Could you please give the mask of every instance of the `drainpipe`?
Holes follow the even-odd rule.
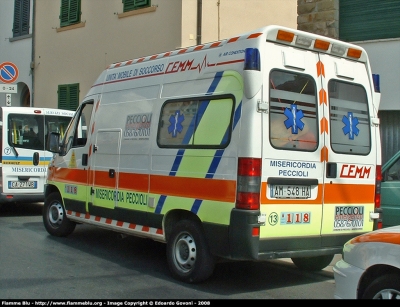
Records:
[[[36,0],[33,0],[33,4],[32,9],[33,10],[32,15],[32,41],[31,60],[31,67],[30,65],[31,70],[32,80],[31,87],[31,91],[30,95],[31,97],[31,101],[30,106],[33,107],[34,105],[34,84],[35,78],[34,80],[35,71],[34,73],[35,65],[35,32],[36,12]]]
[[[218,25],[218,39],[217,39],[219,42],[220,38],[220,0],[217,1],[218,13],[218,21],[217,19]]]
[[[197,45],[200,45],[202,41],[202,0],[197,0],[197,36],[196,41]]]

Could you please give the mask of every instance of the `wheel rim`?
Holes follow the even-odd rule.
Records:
[[[62,224],[64,214],[62,206],[60,203],[55,203],[51,205],[48,212],[48,218],[50,223],[55,226],[58,226]]]
[[[394,289],[384,289],[376,294],[373,298],[374,299],[388,299],[392,300],[394,299],[399,300],[400,298],[400,292]]]
[[[195,264],[196,258],[196,245],[193,238],[187,234],[182,234],[177,240],[175,246],[175,256],[174,258],[177,265],[183,272],[187,272],[191,270]]]

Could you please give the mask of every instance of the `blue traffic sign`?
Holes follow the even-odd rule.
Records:
[[[17,80],[18,76],[18,69],[16,65],[14,63],[10,62],[4,62],[0,64],[0,81],[4,82],[5,83],[12,83]]]

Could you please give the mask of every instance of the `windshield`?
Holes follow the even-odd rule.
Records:
[[[60,133],[60,137],[63,137],[65,130],[71,119],[70,117],[60,116],[49,116],[29,114],[10,114],[8,118],[9,145],[18,148],[23,148],[37,150],[45,150],[47,143],[47,137],[50,132],[56,132]]]

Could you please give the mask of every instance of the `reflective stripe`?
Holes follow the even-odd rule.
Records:
[[[89,221],[93,224],[97,226],[105,225],[110,226],[117,229],[122,229],[129,230],[129,232],[134,232],[142,234],[147,234],[147,236],[155,236],[161,239],[165,238],[162,229],[154,228],[147,226],[130,223],[120,221],[102,217],[100,217],[88,214],[85,214],[69,210],[67,210],[67,216],[75,221],[80,220],[85,220],[85,223]]]

